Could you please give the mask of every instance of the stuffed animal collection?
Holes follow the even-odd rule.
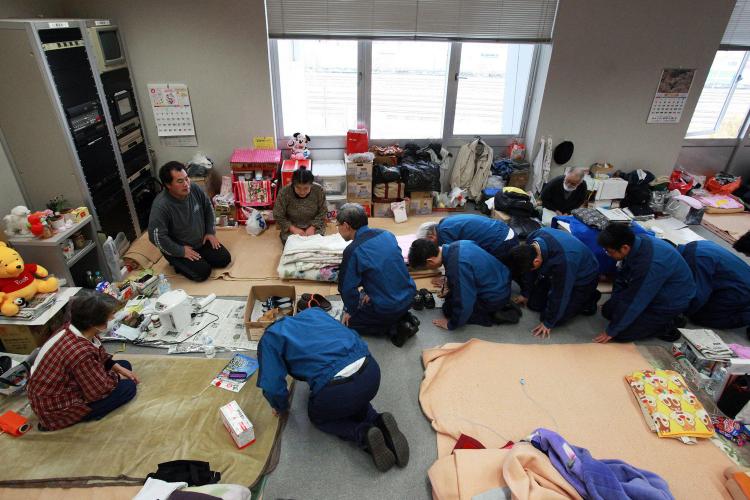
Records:
[[[5,234],[11,237],[14,236],[26,236],[30,234],[29,228],[27,224],[27,218],[30,213],[29,209],[24,206],[16,206],[11,210],[10,214],[4,217],[5,227]]]
[[[288,141],[287,145],[291,150],[290,159],[299,160],[310,159],[310,152],[308,148],[308,145],[311,141],[310,137],[303,133],[298,132],[293,134],[292,138]]]
[[[48,271],[44,268],[35,264],[26,264],[18,253],[4,243],[0,241],[0,313],[5,316],[15,316],[19,311],[21,306],[32,299],[38,293],[50,293],[58,290],[58,282],[56,278],[48,276]]]

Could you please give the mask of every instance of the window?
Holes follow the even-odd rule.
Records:
[[[377,41],[372,43],[371,137],[375,139],[411,138],[415,139],[442,138],[445,109],[445,101],[451,43],[441,42]]]
[[[687,138],[710,138],[715,139],[736,138],[750,109],[750,69],[747,51],[719,51],[716,55],[692,118],[687,133]]]
[[[315,142],[316,147],[338,148],[348,129],[363,126],[369,130],[371,138],[400,141],[434,139],[456,145],[475,135],[494,137],[501,143],[508,137],[522,134],[535,50],[534,44],[485,43],[465,42],[272,39],[270,45],[277,131],[280,141],[298,131],[324,138]]]
[[[357,121],[357,86],[358,82],[357,55],[357,41],[297,40],[278,40],[278,74],[283,128],[282,135],[288,137],[300,131],[311,136],[341,136],[350,128],[355,128]]]
[[[476,43],[463,43],[461,51],[461,59],[456,102],[455,118],[453,128],[453,135],[493,134],[517,135],[520,131],[533,52],[533,45],[519,45]]]

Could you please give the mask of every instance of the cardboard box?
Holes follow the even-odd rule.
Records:
[[[237,402],[233,400],[225,406],[220,407],[219,411],[224,425],[230,434],[237,447],[242,449],[255,442],[254,428],[252,424],[240,407]]]
[[[393,218],[394,214],[391,208],[391,202],[385,203],[374,202],[372,205],[372,217],[378,217]]]
[[[2,343],[2,351],[10,353],[25,354],[29,354],[35,349],[42,346],[50,336],[60,330],[64,324],[65,308],[61,308],[46,324],[40,325],[12,325],[4,324],[0,325],[0,343]]]
[[[249,292],[245,310],[244,322],[249,340],[257,340],[250,337],[250,329],[257,328],[265,328],[274,322],[272,321],[252,321],[251,316],[256,299],[262,301],[267,299],[272,296],[287,297],[291,298],[293,314],[296,306],[296,290],[294,286],[286,285],[257,285],[251,287]]]
[[[368,181],[372,180],[373,168],[373,162],[354,162],[345,160],[346,168],[346,174],[348,178],[357,181],[364,180]]]
[[[371,180],[361,181],[354,180],[350,178],[347,178],[347,199],[371,199],[372,195],[372,185]]]
[[[372,210],[372,203],[370,198],[358,198],[348,197],[346,203],[356,203],[362,206],[368,216],[371,216]]]
[[[422,193],[412,193],[412,196],[409,200],[408,211],[409,215],[430,215],[432,212],[433,201],[432,194],[428,192],[429,197],[418,196],[416,197],[413,195],[418,194],[424,194]]]

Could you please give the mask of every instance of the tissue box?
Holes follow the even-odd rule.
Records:
[[[239,406],[235,400],[220,408],[220,413],[225,427],[229,432],[237,447],[241,449],[255,442],[255,437],[253,425]]]

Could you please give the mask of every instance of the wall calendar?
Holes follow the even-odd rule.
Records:
[[[647,123],[679,123],[689,92],[693,80],[695,69],[670,69],[668,68],[663,70],[661,78],[648,116]]]
[[[187,85],[181,84],[148,84],[148,90],[156,124],[158,136],[163,137],[188,136],[195,136],[195,130]]]

